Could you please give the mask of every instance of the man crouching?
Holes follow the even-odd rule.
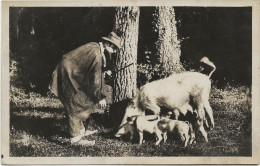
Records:
[[[49,89],[54,95],[58,97],[64,106],[67,118],[68,132],[71,138],[71,143],[74,143],[84,145],[94,145],[95,141],[89,141],[82,139],[85,136],[95,133],[97,131],[89,131],[85,129],[83,122],[86,121],[94,110],[99,109],[103,110],[107,107],[109,95],[106,89],[109,89],[106,81],[105,76],[111,74],[114,68],[113,63],[116,55],[115,52],[119,50],[121,40],[113,31],[107,37],[103,37],[101,43],[91,42],[86,44],[64,55],[63,56],[61,62],[57,66],[53,74]]]

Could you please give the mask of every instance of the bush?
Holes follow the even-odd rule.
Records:
[[[137,65],[137,87],[139,88],[145,84],[149,82],[151,82],[160,79],[165,78],[174,73],[180,73],[186,71],[181,65],[177,65],[170,70],[169,71],[165,71],[160,64],[154,64],[156,65],[142,63]]]

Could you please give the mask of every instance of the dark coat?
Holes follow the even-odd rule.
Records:
[[[73,114],[78,113],[84,111],[88,111],[92,110],[97,102],[106,97],[106,93],[104,91],[105,84],[104,83],[104,79],[102,71],[102,56],[100,46],[98,43],[91,42],[80,47],[64,55],[61,62],[57,66],[53,74],[52,79],[50,84],[50,88],[51,92],[55,94],[61,100],[68,112]]]

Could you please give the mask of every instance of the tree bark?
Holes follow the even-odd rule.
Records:
[[[183,68],[180,62],[181,51],[180,48],[180,42],[178,39],[177,34],[177,30],[175,16],[174,8],[169,6],[163,6],[161,7],[156,7],[154,15],[154,30],[157,34],[158,35],[158,39],[156,43],[155,42],[156,52],[156,56],[158,57],[159,65],[160,63],[163,71],[179,73],[183,70]]]
[[[137,77],[137,52],[138,36],[139,22],[139,18],[140,12],[139,7],[118,7],[116,10],[115,23],[114,30],[121,38],[121,48],[119,52],[116,57],[116,70],[122,70],[117,72],[115,76],[114,85],[114,102],[118,102],[128,98],[132,98],[136,95]],[[128,67],[129,64],[133,64]],[[124,69],[122,68],[127,67]]]

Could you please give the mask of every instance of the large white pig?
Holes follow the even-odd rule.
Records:
[[[184,116],[187,112],[187,108],[189,108],[190,100],[194,103],[195,109],[197,110],[199,119],[201,121],[206,121],[205,114],[205,110],[209,116],[211,124],[211,128],[215,127],[214,126],[213,112],[208,100],[211,87],[211,82],[208,76],[197,72],[184,72],[186,73],[174,74],[166,78],[148,83],[142,87],[135,98],[134,98],[132,103],[130,103],[126,109],[125,115],[123,119],[121,125],[127,122],[126,118],[135,115],[145,115],[145,111],[148,110],[152,112],[156,115],[160,115],[161,107],[171,110],[178,109]],[[202,133],[205,133],[203,126],[198,130],[203,130]]]

